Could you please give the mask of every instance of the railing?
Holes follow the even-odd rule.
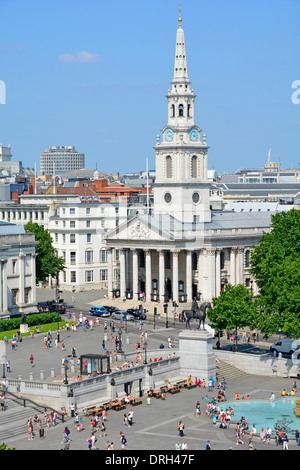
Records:
[[[16,394],[11,392],[7,390],[3,390],[5,394],[9,394],[10,395],[15,399],[20,401],[23,402],[23,406],[25,409],[26,405],[26,402],[29,402],[35,406],[35,407],[45,409],[45,408],[49,409],[54,412],[61,418],[63,424],[64,420],[64,414],[56,410],[51,407],[47,406],[43,406],[28,398],[25,398],[21,396],[16,395]]]

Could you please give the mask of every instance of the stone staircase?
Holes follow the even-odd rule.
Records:
[[[38,407],[31,403],[26,402],[26,407],[23,406],[22,402],[16,399],[12,398],[7,395],[6,400],[6,411],[0,411],[0,444],[5,443],[10,443],[10,446],[13,447],[13,442],[16,437],[25,436],[23,437],[27,438],[27,422],[30,416],[33,418],[36,414],[41,418],[43,423],[43,427],[45,428],[43,417],[42,407]],[[61,423],[61,420],[58,420],[58,423]],[[34,426],[35,430],[36,432],[36,426]]]
[[[224,376],[226,381],[228,381],[239,378],[243,376],[248,375],[245,372],[223,361],[221,361],[216,364],[216,373],[217,381],[218,381],[223,378]]]

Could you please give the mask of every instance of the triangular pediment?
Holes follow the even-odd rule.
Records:
[[[155,217],[148,216],[144,216],[136,215],[136,216],[117,227],[109,232],[106,237],[106,241],[119,240],[131,240],[129,241],[138,240],[147,241],[154,240],[156,241],[165,240],[169,241],[174,239],[172,232],[168,230],[163,226],[165,224],[159,222]]]

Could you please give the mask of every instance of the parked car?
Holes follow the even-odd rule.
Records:
[[[48,311],[51,312],[55,312],[64,313],[66,312],[66,308],[65,304],[61,302],[57,302],[53,301],[51,302],[47,301],[48,305]]]
[[[127,319],[127,321],[132,321],[134,320],[134,316],[130,314],[125,311],[113,311],[111,315],[112,318],[121,320],[122,318],[123,320]]]
[[[132,315],[137,319],[145,320],[147,318],[145,313],[142,313],[138,310],[140,309],[129,308],[131,309],[127,309],[127,313],[131,314]]]
[[[284,354],[290,354],[290,355],[296,351],[299,355],[300,351],[300,341],[298,340],[283,339],[283,340],[278,341],[270,346],[270,351],[272,352],[276,351],[278,353],[280,352]]]
[[[101,316],[106,317],[110,316],[110,312],[103,306],[92,306],[89,311],[89,314],[95,316]]]

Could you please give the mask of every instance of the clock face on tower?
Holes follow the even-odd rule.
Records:
[[[173,130],[169,128],[169,130],[168,128],[165,132],[165,140],[169,142],[173,140],[174,134]]]
[[[190,140],[194,142],[198,139],[198,131],[195,129],[191,129],[189,133]]]

